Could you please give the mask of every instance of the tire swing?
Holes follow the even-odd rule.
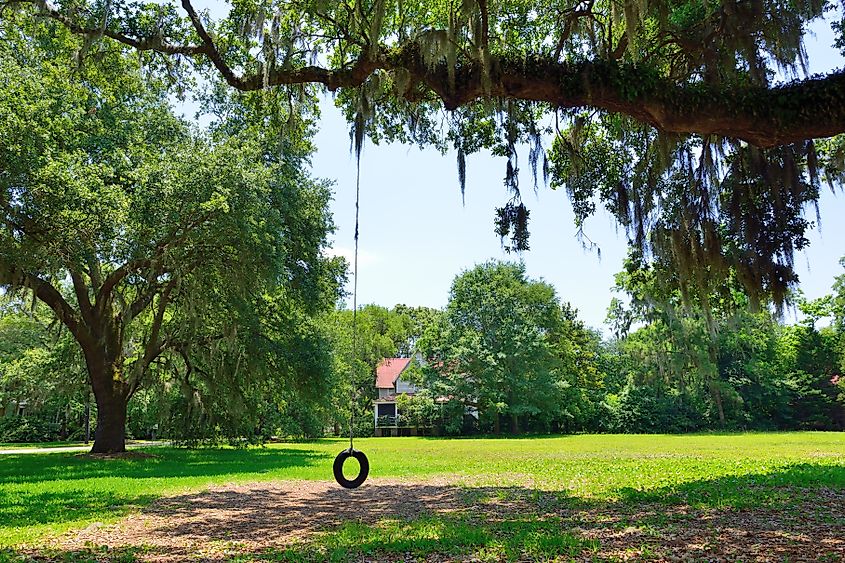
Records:
[[[344,450],[339,453],[335,459],[333,466],[333,472],[336,480],[343,488],[352,489],[359,487],[367,478],[369,471],[369,464],[368,459],[362,451],[354,449],[350,447],[350,449]],[[353,457],[359,462],[360,468],[359,474],[353,479],[347,479],[343,473],[343,465],[349,457]]]
[[[333,465],[333,474],[338,484],[347,489],[355,489],[364,483],[368,476],[369,470],[369,460],[361,450],[355,450],[353,446],[354,430],[355,384],[350,392],[350,407],[349,448],[340,452],[335,459]],[[357,343],[357,298],[358,264],[359,218],[360,188],[360,148],[358,154],[358,163],[356,179],[355,223],[354,240],[353,289],[353,323],[352,327],[353,339],[353,360],[357,360],[358,356]],[[343,473],[344,463],[350,458],[355,458],[359,464],[359,473],[354,479],[347,479]]]

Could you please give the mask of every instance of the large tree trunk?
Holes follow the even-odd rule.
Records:
[[[97,420],[94,443],[90,453],[120,453],[126,451],[125,442],[125,429],[129,396],[129,387],[120,377],[121,360],[106,360],[103,354],[98,354],[94,352],[87,352],[86,356],[91,382],[97,406]]]
[[[118,453],[126,451],[125,442],[125,426],[128,400],[118,393],[110,394],[95,394],[98,408],[97,426],[95,432],[95,438],[91,453]]]

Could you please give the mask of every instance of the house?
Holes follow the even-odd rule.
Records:
[[[413,358],[385,358],[378,364],[376,372],[376,386],[378,393],[378,398],[373,401],[374,411],[374,423],[377,436],[390,435],[398,435],[401,424],[401,413],[398,409],[397,402],[397,397],[401,395],[414,395],[418,390],[417,386],[401,376],[418,360]]]

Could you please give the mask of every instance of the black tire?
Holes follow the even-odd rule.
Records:
[[[369,463],[365,454],[361,451],[348,449],[340,452],[335,459],[333,466],[333,472],[336,480],[343,488],[352,489],[359,487],[367,478],[369,471]],[[353,457],[358,460],[360,467],[359,473],[354,479],[350,480],[345,477],[343,473],[343,466],[346,460],[351,457]]]

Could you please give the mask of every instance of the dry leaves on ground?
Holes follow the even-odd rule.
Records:
[[[71,551],[95,546],[142,547],[137,556],[150,561],[225,560],[237,555],[255,555],[316,540],[320,532],[331,531],[350,521],[372,526],[385,519],[413,520],[422,517],[460,518],[482,527],[509,520],[526,518],[556,522],[561,532],[596,541],[599,548],[582,553],[581,560],[845,561],[845,492],[824,490],[794,504],[794,510],[750,509],[698,509],[660,504],[590,503],[561,497],[557,493],[517,487],[497,488],[462,487],[448,482],[410,482],[392,479],[374,479],[352,492],[327,481],[295,481],[232,485],[163,499],[113,525],[95,525],[59,538],[53,548]],[[420,553],[414,559],[442,560],[452,558],[472,559],[472,554]],[[405,558],[405,554],[387,553],[366,558],[392,561]]]

